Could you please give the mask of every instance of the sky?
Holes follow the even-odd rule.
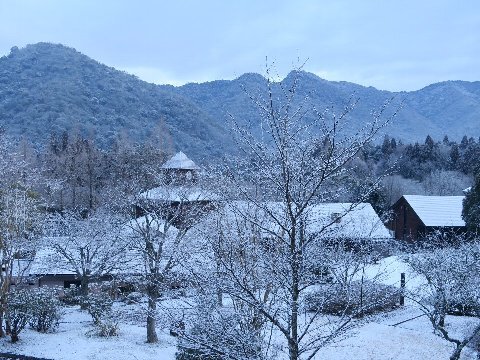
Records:
[[[12,47],[41,42],[61,43],[74,48],[97,61],[131,73],[146,81],[161,84],[181,85],[190,82],[202,82],[223,79],[234,79],[247,72],[265,73],[266,65],[272,66],[280,79],[291,70],[305,61],[304,69],[328,80],[347,81],[391,91],[416,90],[435,82],[450,80],[480,81],[480,1],[476,0],[285,0],[135,0],[0,0],[0,56],[7,55]]]

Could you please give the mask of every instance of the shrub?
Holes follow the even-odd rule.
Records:
[[[97,323],[94,323],[95,329],[92,331],[88,333],[91,334],[102,337],[107,337],[118,336],[119,327],[118,322],[119,321],[115,320],[112,316],[104,316],[104,317],[100,319]]]
[[[261,350],[262,344],[258,332],[247,327],[241,326],[241,320],[233,314],[223,314],[219,316],[214,316],[220,314],[210,313],[208,314],[200,314],[191,328],[185,332],[182,330],[179,334],[178,350],[176,354],[176,360],[220,360],[234,357],[249,359],[257,359],[261,358]]]
[[[391,310],[396,307],[400,297],[400,289],[395,287],[371,282],[363,282],[357,281],[351,283],[345,287],[337,283],[329,285],[322,285],[320,289],[305,296],[305,307],[307,311],[318,311],[324,314],[335,315],[340,315],[344,314],[359,317],[379,312]]]
[[[13,292],[9,294],[7,301],[7,306],[5,316],[6,321],[9,323],[10,329],[10,336],[13,343],[17,342],[19,333],[25,328],[32,316],[32,309],[31,305],[32,301],[32,294],[29,290],[25,289],[21,289]]]
[[[31,317],[28,324],[37,331],[44,333],[55,330],[59,323],[61,316],[61,307],[60,302],[57,297],[54,290],[47,288],[40,288],[32,291],[31,306]]]
[[[86,309],[92,317],[95,328],[93,332],[89,332],[92,334],[103,337],[117,336],[119,328],[117,319],[116,321],[111,313],[113,302],[109,295],[103,292],[96,294],[90,294],[82,300]]]
[[[125,302],[128,304],[136,304],[141,302],[143,297],[143,294],[139,292],[132,292],[125,297]]]
[[[79,294],[80,288],[75,285],[71,285],[70,289],[69,287],[64,289],[64,294],[60,299],[64,304],[69,305],[79,305],[80,303],[80,299]]]
[[[479,300],[478,295],[474,294],[457,294],[456,298],[452,302],[448,304],[447,310],[447,314],[457,316],[463,316],[478,317],[480,314],[480,304]]]
[[[86,297],[82,299],[82,303],[85,307],[88,312],[92,317],[94,324],[99,324],[103,316],[104,317],[110,313],[113,302],[111,298],[107,295],[103,293],[99,293],[97,294],[90,294]]]

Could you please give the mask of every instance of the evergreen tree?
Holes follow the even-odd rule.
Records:
[[[449,155],[450,159],[449,160],[450,164],[449,165],[450,169],[455,170],[457,170],[459,166],[460,154],[458,145],[456,143],[454,144],[453,144],[450,150],[450,154]]]
[[[463,206],[462,217],[465,221],[467,229],[473,232],[480,232],[480,169],[477,169],[474,184],[466,195],[463,201]]]

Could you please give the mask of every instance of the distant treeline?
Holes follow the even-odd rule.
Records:
[[[38,190],[45,203],[45,207],[54,210],[74,209],[87,211],[107,203],[113,204],[127,201],[125,194],[133,194],[156,186],[160,169],[165,160],[175,152],[170,139],[163,137],[160,130],[157,136],[144,143],[134,143],[126,137],[118,136],[108,149],[102,148],[92,139],[84,136],[78,132],[53,133],[46,144],[40,150],[25,140],[12,146],[13,150],[38,173]],[[480,139],[464,136],[460,142],[450,141],[446,135],[442,141],[437,141],[428,136],[423,143],[405,144],[393,137],[385,136],[383,142],[377,145],[373,144],[366,146],[356,159],[349,164],[354,170],[356,176],[345,178],[343,182],[330,185],[339,189],[338,201],[351,201],[360,200],[370,202],[381,215],[386,215],[390,206],[403,194],[451,195],[463,195],[462,190],[472,185],[474,172],[478,171],[480,154]],[[374,183],[373,190],[368,199],[358,199],[365,188],[370,188]],[[187,154],[194,158],[196,154]]]

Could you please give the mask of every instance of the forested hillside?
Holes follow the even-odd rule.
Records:
[[[480,137],[480,82],[449,81],[432,85],[418,91],[394,93],[346,82],[333,82],[324,80],[313,74],[304,72],[299,78],[298,93],[308,99],[320,112],[327,108],[339,114],[349,102],[357,101],[355,108],[350,114],[349,131],[356,130],[372,119],[372,112],[379,110],[386,101],[392,100],[390,105],[386,108],[386,116],[401,108],[394,120],[385,131],[388,135],[396,137],[405,142],[423,141],[427,135],[441,139],[445,134],[458,142],[464,135]],[[217,81],[199,84],[190,84],[177,88],[170,87],[170,89],[193,100],[198,106],[209,113],[219,126],[223,126],[228,113],[239,119],[259,124],[261,118],[247,95],[265,96],[265,78],[257,74],[245,74],[234,81]],[[294,77],[294,73],[290,73],[283,82],[287,87]],[[280,86],[275,86],[275,96],[281,96]]]
[[[265,95],[266,79],[259,74],[245,74],[232,81],[222,80],[199,84],[189,84],[180,87],[154,85],[95,61],[71,48],[47,43],[40,43],[20,49],[14,47],[10,54],[0,59],[0,124],[10,135],[23,136],[37,143],[44,143],[54,133],[59,134],[73,130],[93,139],[103,147],[111,145],[120,136],[134,142],[150,141],[190,153],[197,159],[237,152],[230,134],[230,115],[243,124],[248,123],[259,135],[261,119],[249,96],[261,97]],[[338,114],[350,102],[358,101],[356,107],[349,115],[348,130],[353,132],[372,119],[372,111],[377,111],[389,98],[394,100],[387,108],[387,117],[403,103],[393,123],[385,130],[387,134],[405,142],[423,141],[427,135],[440,140],[446,134],[452,140],[458,141],[465,135],[477,138],[480,134],[480,82],[451,81],[432,85],[418,91],[395,93],[345,82],[329,82],[305,71],[299,75],[298,99],[306,98],[320,113],[327,109]],[[295,74],[291,72],[282,83],[288,87]],[[273,84],[274,96],[281,96],[280,84]]]
[[[120,134],[135,142],[150,139],[158,143],[158,137],[163,138],[166,143],[172,142],[175,146],[189,152],[208,154],[220,154],[224,146],[228,147],[228,140],[225,136],[225,129],[217,127],[207,113],[184,97],[155,85],[141,81],[133,76],[98,63],[73,49],[58,45],[40,43],[21,49],[13,48],[9,56],[0,59],[0,125],[6,129],[7,133],[18,136],[22,135],[36,142],[44,142],[53,133],[61,134],[65,131],[76,130],[87,136],[94,138],[101,145],[110,145]]]

